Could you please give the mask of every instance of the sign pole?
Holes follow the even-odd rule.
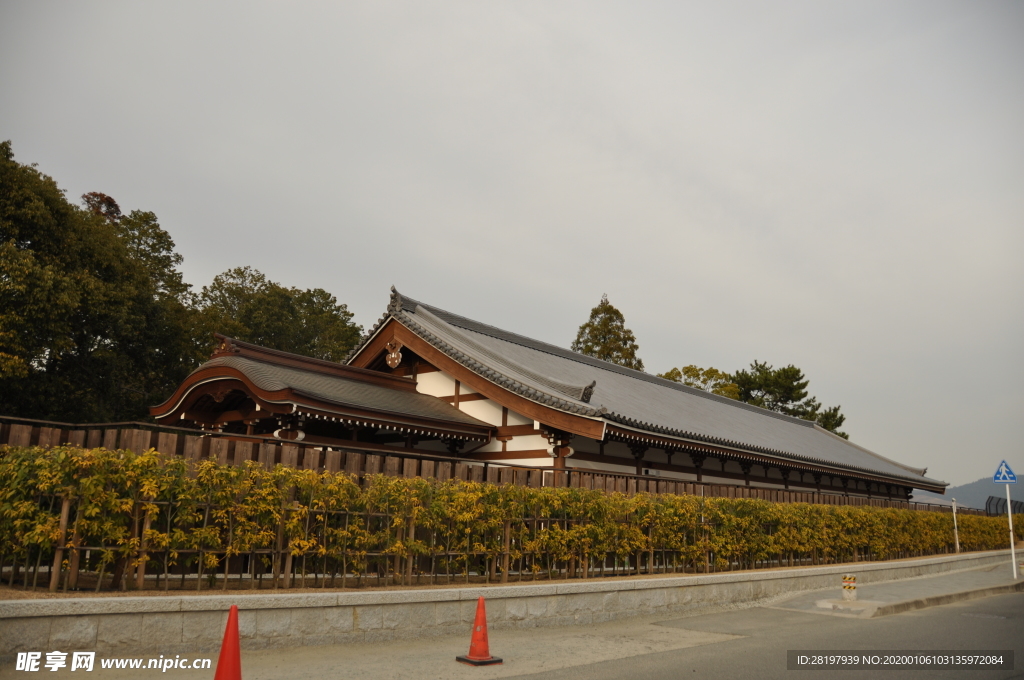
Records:
[[[957,554],[961,553],[960,552],[960,545],[958,535],[958,531],[956,511],[957,510],[956,501],[953,497],[952,502],[954,529],[955,549]]]
[[[1007,505],[1011,559],[1014,580],[1018,578],[1018,573],[1015,552],[1015,537],[1013,529],[1012,512],[1012,504],[1010,496],[1010,485],[1018,482],[1015,474],[1004,459],[997,469],[993,477],[993,483],[1005,483],[1006,487]]]
[[[1013,529],[1011,501],[1010,496],[1010,484],[1006,483],[1008,521],[1009,525],[1010,540],[1011,560],[1013,568],[1013,577],[1015,581],[1018,578],[1017,565],[1015,554],[1015,538]]]

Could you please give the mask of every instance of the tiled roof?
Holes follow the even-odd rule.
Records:
[[[484,324],[405,297],[394,290],[387,313],[349,357],[354,357],[385,321],[392,317],[454,360],[488,380],[532,401],[580,416],[597,419],[655,435],[699,441],[771,455],[785,461],[810,463],[880,475],[915,485],[942,487],[946,483],[925,477],[925,470],[902,465],[828,432],[811,422],[786,416],[574,352]]]
[[[221,367],[236,369],[245,375],[257,388],[269,392],[290,389],[293,393],[339,406],[373,410],[403,416],[408,416],[477,427],[489,427],[487,424],[434,397],[413,391],[398,390],[362,381],[295,367],[284,366],[243,356],[224,355],[216,357],[202,364],[196,371],[201,371]]]

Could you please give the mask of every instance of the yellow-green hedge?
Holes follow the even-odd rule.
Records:
[[[60,537],[59,522],[63,498],[72,499],[64,546],[90,550],[91,560],[81,568],[108,574],[119,558],[137,562],[144,550],[151,574],[204,570],[204,574],[263,573],[284,569],[284,558],[295,573],[403,575],[407,573],[464,577],[474,574],[499,574],[505,565],[505,540],[512,579],[574,574],[619,573],[642,570],[668,571],[748,568],[765,564],[824,563],[953,552],[953,527],[950,513],[842,506],[773,503],[760,500],[617,493],[571,488],[532,488],[510,485],[372,476],[360,482],[349,475],[278,467],[268,470],[252,462],[239,468],[204,460],[189,473],[186,462],[150,451],[141,454],[101,449],[0,447],[0,565],[48,563]],[[960,515],[959,534],[963,550],[1003,549],[1009,544],[1005,518]],[[1018,537],[1024,530],[1023,516],[1015,521]],[[244,556],[232,565],[225,557]]]

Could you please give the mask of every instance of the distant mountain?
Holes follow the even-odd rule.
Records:
[[[992,483],[992,477],[986,477],[970,483],[955,487],[949,487],[944,495],[937,494],[921,490],[915,490],[913,494],[913,500],[919,502],[931,502],[946,505],[951,505],[951,498],[956,498],[958,507],[967,507],[983,509],[989,496],[1005,497],[1005,485]]]

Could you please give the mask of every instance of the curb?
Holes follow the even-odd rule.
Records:
[[[1018,592],[1024,592],[1024,580],[1016,583],[936,596],[884,605],[877,608],[870,618],[874,618],[958,602],[982,598],[994,595]]]

